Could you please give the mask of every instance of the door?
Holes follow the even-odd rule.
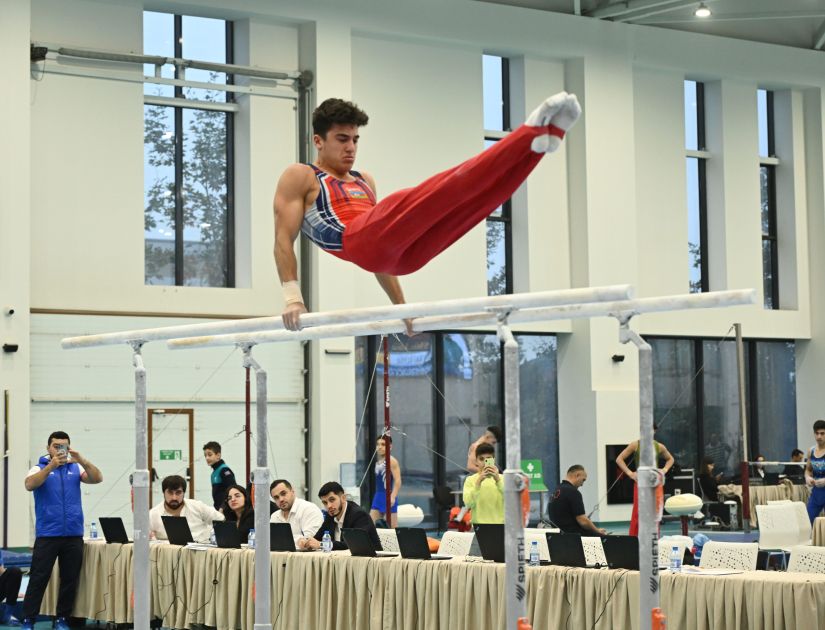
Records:
[[[195,495],[195,486],[193,473],[194,457],[194,409],[148,409],[148,439],[150,482],[150,505],[154,505],[162,500],[161,480],[170,475],[181,475],[187,482],[187,497],[193,500]]]

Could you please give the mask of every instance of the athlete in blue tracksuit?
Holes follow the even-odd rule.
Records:
[[[813,426],[816,443],[810,450],[805,474],[806,482],[811,488],[811,494],[807,506],[809,517],[812,523],[825,507],[825,420],[817,420]]]
[[[57,604],[55,630],[64,630],[68,628],[66,620],[73,610],[83,556],[84,519],[81,502],[80,482],[94,484],[102,482],[102,475],[99,469],[77,452],[71,449],[69,435],[58,430],[50,435],[47,442],[48,455],[42,457],[25,478],[25,488],[34,493],[36,521],[36,537],[32,555],[30,578],[23,604],[23,628],[32,628],[39,612],[43,596],[51,576],[55,561],[59,559],[60,585]]]

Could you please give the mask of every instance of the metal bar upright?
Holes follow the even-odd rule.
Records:
[[[745,385],[745,371],[744,348],[741,323],[734,323],[736,342],[738,383],[738,397],[742,444],[742,458],[740,467],[741,471],[743,492],[742,519],[744,531],[750,532],[750,517],[749,484],[750,475],[748,451],[748,424]]]
[[[134,497],[133,566],[134,630],[150,630],[150,585],[149,562],[149,536],[150,532],[149,515],[149,469],[147,401],[147,391],[146,372],[141,352],[143,342],[132,342],[135,383],[135,469],[132,479]]]
[[[504,314],[499,320],[498,335],[504,346],[504,381],[506,466],[504,474],[505,541],[506,626],[507,630],[518,630],[520,619],[526,617],[526,597],[527,589],[524,562],[524,524],[521,506],[521,493],[525,483],[520,466],[521,453],[520,446],[519,367],[519,348]]]
[[[251,392],[250,367],[245,367],[245,422],[244,429],[245,451],[245,480],[244,487],[248,490],[252,479],[251,470]]]
[[[251,355],[252,345],[243,345],[243,367],[254,369],[256,377],[256,413],[257,419],[256,434],[256,466],[252,475],[256,508],[254,512],[255,530],[254,615],[254,630],[271,630],[271,589],[270,585],[271,565],[270,547],[269,510],[265,508],[269,503],[269,472],[267,460],[267,438],[268,434],[267,417],[267,373],[255,360]]]
[[[393,523],[392,516],[391,485],[393,481],[391,466],[391,439],[390,435],[391,427],[391,419],[389,369],[389,359],[390,353],[388,336],[383,336],[383,350],[384,372],[383,378],[384,384],[384,421],[385,469],[384,476],[385,486],[384,490],[385,494],[385,516],[388,527],[393,528]]]
[[[659,608],[658,539],[658,519],[656,501],[656,488],[662,481],[657,466],[654,445],[653,411],[652,348],[636,332],[629,328],[629,322],[632,314],[617,314],[620,325],[619,336],[621,343],[632,343],[638,348],[639,366],[640,432],[640,456],[637,478],[639,524],[638,540],[639,544],[640,594],[639,630],[652,630],[652,610]]]

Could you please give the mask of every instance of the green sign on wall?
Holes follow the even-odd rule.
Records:
[[[530,481],[529,491],[547,491],[548,489],[545,485],[543,479],[543,474],[542,461],[539,459],[527,459],[521,461],[521,469]]]
[[[171,460],[182,460],[182,450],[160,450],[160,461]]]

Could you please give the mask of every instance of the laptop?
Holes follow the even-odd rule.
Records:
[[[286,523],[270,523],[270,551],[288,552],[292,552],[296,551],[294,538],[290,524]]]
[[[341,531],[343,539],[353,556],[372,557],[396,557],[400,555],[396,552],[382,551],[377,551],[372,540],[366,530],[355,528],[346,528]]]
[[[418,528],[396,528],[396,533],[402,558],[408,559],[437,560],[451,559],[453,556],[438,554],[431,554],[429,548],[426,535],[425,530]]]
[[[99,522],[107,543],[114,543],[127,544],[132,542],[128,538],[123,521],[120,517],[100,517]]]
[[[505,563],[504,526],[500,524],[479,524],[474,526],[475,533],[483,558],[494,562]]]
[[[602,542],[606,559],[610,568],[639,571],[639,545],[637,536],[621,535],[614,535],[602,538]]]
[[[189,543],[194,542],[188,523],[185,517],[179,516],[174,516],[162,515],[161,517],[170,544],[185,546]]]
[[[580,534],[559,534],[547,533],[551,565],[586,568],[586,562]]]
[[[241,546],[241,539],[240,534],[235,522],[219,521],[214,521],[213,526],[215,534],[215,540],[218,548],[232,548],[239,549]]]

